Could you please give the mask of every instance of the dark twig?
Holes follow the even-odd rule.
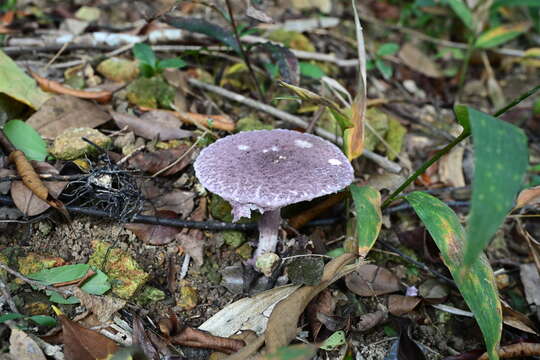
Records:
[[[236,22],[233,13],[231,2],[230,0],[225,0],[232,29],[241,55],[248,69],[248,71],[256,89],[259,97],[259,100],[264,103],[265,101],[264,95],[260,86],[259,82],[258,82],[250,60],[249,55],[244,48],[241,41],[238,31]]]

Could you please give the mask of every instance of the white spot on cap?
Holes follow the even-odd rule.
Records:
[[[237,148],[242,151],[246,151],[250,149],[250,146],[246,145],[238,145]]]
[[[273,146],[272,145],[271,150],[275,152],[279,151],[279,147],[275,146]]]
[[[343,164],[342,163],[340,160],[336,159],[329,159],[328,162],[329,164],[338,166],[339,165]]]
[[[314,145],[309,141],[301,140],[298,139],[294,141],[295,145],[302,148],[310,148]]]

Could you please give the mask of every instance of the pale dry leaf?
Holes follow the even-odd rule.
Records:
[[[384,268],[371,264],[363,264],[355,271],[345,277],[345,281],[347,288],[356,294],[362,296],[376,296],[390,293],[398,291],[402,288],[399,280],[396,275]]]
[[[536,186],[531,188],[525,189],[520,192],[517,198],[515,208],[513,209],[518,209],[523,207],[527,205],[532,205],[540,203],[540,186]]]
[[[258,334],[262,334],[265,330],[267,326],[268,318],[274,307],[278,302],[288,297],[297,290],[301,286],[295,285],[286,285],[268,290],[251,297],[246,297],[226,306],[221,310],[201,325],[198,329],[207,331],[216,336],[228,337],[236,333],[241,330],[250,330],[254,331]]]
[[[453,148],[450,152],[442,157],[439,161],[438,173],[440,181],[447,186],[452,187],[461,187],[465,186],[465,180],[463,172],[463,161],[464,147],[457,146]]]
[[[434,78],[441,78],[443,75],[438,65],[421,50],[411,43],[405,43],[401,48],[398,55],[401,60],[409,67],[414,70],[426,76]]]
[[[125,300],[106,295],[98,296],[89,294],[77,287],[73,288],[73,294],[77,297],[86,308],[96,315],[97,318],[102,324],[110,320],[113,314],[124,307],[126,304]]]
[[[47,210],[50,206],[48,203],[40,199],[21,181],[15,181],[11,183],[11,196],[16,207],[27,216],[33,216],[38,215]],[[44,181],[43,183],[52,197],[56,199],[61,193],[67,184],[67,182],[53,181]]]
[[[42,351],[36,342],[27,334],[23,331],[15,327],[11,329],[9,352],[11,356],[15,359],[34,360],[46,360],[46,358]]]
[[[311,300],[336,280],[357,268],[356,264],[349,267],[345,266],[356,258],[354,254],[344,254],[339,257],[332,260],[326,266],[320,284],[312,286],[303,286],[297,290],[291,295],[277,304],[271,314],[265,334],[266,350],[270,352],[276,351],[280,348],[289,344],[291,340],[295,338],[297,330],[297,323],[300,316]]]
[[[194,203],[195,193],[187,191],[177,190],[165,193],[157,197],[152,199],[152,204],[155,209],[160,210],[169,210],[181,215],[182,218],[186,218],[192,212],[194,207]]]
[[[82,100],[69,95],[59,95],[50,99],[42,105],[40,109],[29,118],[26,122],[41,134],[43,137],[54,138],[68,128],[76,128],[85,127],[94,128],[105,123],[110,120],[110,116],[98,106],[89,101]]]

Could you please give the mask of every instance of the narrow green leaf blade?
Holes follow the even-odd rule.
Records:
[[[38,132],[28,124],[20,120],[10,120],[5,124],[3,129],[6,136],[15,147],[17,149],[23,151],[26,156],[29,160],[44,161],[48,154],[47,145]]]
[[[447,2],[456,14],[464,24],[467,28],[474,31],[473,14],[467,6],[462,0],[447,0]]]
[[[520,23],[514,24],[502,25],[488,30],[480,35],[477,39],[475,43],[475,47],[480,48],[491,48],[500,45],[509,41],[519,36],[525,32],[530,27],[530,23]]]
[[[456,107],[456,114],[460,122],[471,129],[474,146],[475,168],[470,214],[467,226],[467,240],[464,263],[469,266],[487,245],[512,208],[517,194],[521,187],[523,178],[528,166],[527,138],[522,130],[511,124],[474,109],[460,105]]]
[[[39,272],[28,275],[29,278],[35,280],[39,281],[47,285],[63,282],[71,281],[82,278],[87,273],[90,268],[89,264],[72,264],[43,270]]]
[[[52,327],[56,325],[56,319],[50,316],[44,315],[34,315],[36,316],[32,316],[28,317],[28,320],[30,320],[39,325],[44,326]]]
[[[1,324],[7,321],[12,320],[20,319],[25,317],[24,315],[17,313],[8,313],[0,315],[0,324]]]
[[[186,66],[187,65],[185,61],[178,57],[174,58],[171,58],[162,60],[158,62],[157,67],[157,68],[161,70],[169,68],[182,68]]]
[[[317,65],[306,62],[300,62],[300,73],[301,75],[315,79],[320,79],[327,74],[318,66]]]
[[[381,201],[381,195],[375,188],[367,186],[360,187],[353,184],[349,188],[353,199],[356,212],[356,216],[357,222],[356,229],[358,236],[358,252],[360,256],[365,257],[373,246],[380,232],[382,224]]]
[[[414,192],[405,196],[428,230],[440,250],[444,262],[450,271],[464,299],[473,313],[483,334],[489,356],[491,360],[499,359],[497,351],[501,336],[502,324],[502,311],[499,299],[493,271],[485,255],[481,253],[469,267],[464,266],[463,260],[465,241],[465,232],[456,214],[444,203],[431,195],[420,192]]]

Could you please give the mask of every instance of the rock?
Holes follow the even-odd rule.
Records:
[[[132,82],[126,89],[128,100],[132,103],[141,107],[158,108],[158,107],[170,109],[175,97],[175,90],[169,85],[159,76],[157,76],[150,78],[139,78]]]
[[[149,276],[130,255],[120,249],[108,249],[112,246],[109,243],[93,240],[92,245],[94,252],[90,257],[88,264],[99,268],[103,268],[111,281],[112,287],[112,292],[117,296],[123,299],[129,299],[145,284]]]
[[[280,263],[281,259],[277,254],[271,252],[267,252],[259,256],[256,260],[255,267],[258,271],[262,272],[265,276],[270,277],[272,273]]]
[[[232,208],[230,204],[225,200],[216,194],[212,194],[209,207],[209,211],[213,218],[223,221],[227,222],[231,222],[233,217],[232,214]]]
[[[137,62],[115,57],[102,61],[97,67],[97,71],[101,74],[106,78],[118,82],[126,82],[134,80],[139,74],[139,66]]]
[[[180,290],[179,297],[177,301],[176,305],[184,310],[188,311],[191,310],[197,306],[199,299],[199,297],[196,289],[191,286],[187,285],[187,282],[183,281],[180,284]]]
[[[111,144],[111,139],[97,130],[89,128],[69,128],[57,136],[52,146],[49,150],[52,155],[59,159],[66,160],[73,160],[81,157],[85,155],[97,154],[100,151],[90,144],[81,139],[85,137],[99,146],[105,149]]]
[[[252,114],[237,121],[236,128],[238,132],[242,131],[261,130],[269,130],[273,129],[273,125],[265,124],[259,120],[255,114]]]
[[[235,252],[241,257],[246,260],[251,258],[252,256],[253,249],[248,243],[244,243],[243,245],[237,248]]]
[[[241,246],[246,240],[244,233],[237,231],[223,231],[222,234],[224,242],[229,246],[235,249]]]

